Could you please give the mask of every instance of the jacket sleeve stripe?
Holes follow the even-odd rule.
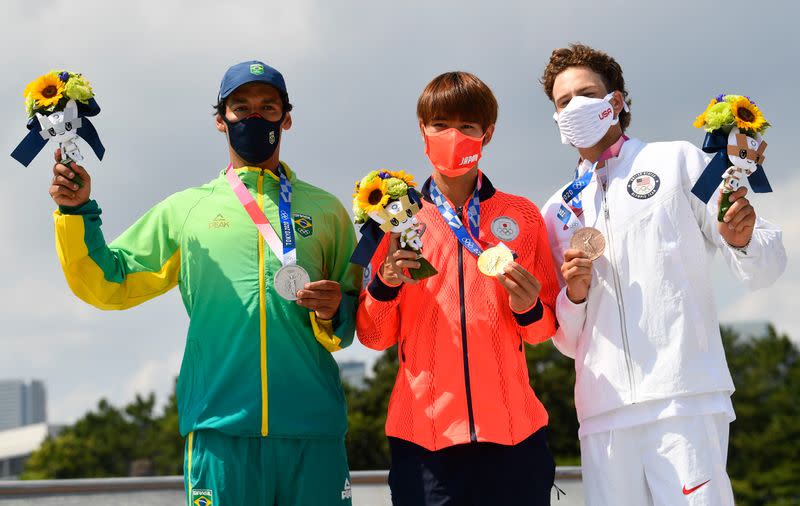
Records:
[[[316,340],[327,350],[332,353],[343,349],[340,345],[342,341],[340,338],[335,335],[334,330],[333,321],[318,319],[315,312],[311,311],[309,314],[311,324]]]
[[[104,242],[97,226],[98,234],[87,234],[85,221],[91,217],[79,215],[63,215],[57,211],[54,215],[57,253],[68,283],[73,292],[81,299],[101,309],[125,309],[135,306],[167,291],[177,285],[180,266],[180,252],[177,248],[157,271],[145,271],[125,273],[123,266],[112,266],[114,252],[104,245],[92,244],[91,254],[87,242],[95,243]],[[100,255],[104,249],[107,255]]]

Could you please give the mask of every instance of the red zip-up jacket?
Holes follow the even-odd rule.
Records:
[[[558,286],[543,219],[537,207],[525,198],[497,191],[486,176],[481,173],[480,200],[480,245],[485,249],[502,241],[517,254],[517,261],[542,283],[538,303],[522,314],[510,310],[508,294],[496,279],[479,273],[476,257],[463,247],[431,201],[429,179],[421,190],[425,203],[416,217],[427,226],[423,238],[423,254],[440,273],[413,285],[388,286],[379,274],[388,250],[388,236],[384,239],[372,259],[371,270],[374,274],[366,290],[362,290],[356,324],[358,337],[365,346],[380,351],[397,343],[400,365],[390,402],[386,428],[387,435],[403,439],[432,450],[469,442],[490,442],[513,446],[548,423],[547,412],[530,386],[523,342],[538,343],[551,338],[556,328],[554,309]],[[466,208],[458,209],[463,223],[467,223]]]

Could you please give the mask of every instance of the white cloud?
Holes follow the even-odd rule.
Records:
[[[126,398],[133,399],[137,393],[140,394],[150,392],[155,392],[156,396],[160,403],[165,402],[168,396],[172,393],[173,381],[177,377],[180,366],[182,354],[181,350],[177,350],[166,357],[152,359],[145,361],[133,374],[126,382],[124,390]]]
[[[114,399],[113,391],[105,384],[82,379],[75,383],[73,388],[67,392],[62,392],[58,385],[47,384],[47,405],[48,422],[56,424],[71,424],[90,410],[94,410],[101,398],[112,399],[112,404],[118,404]]]

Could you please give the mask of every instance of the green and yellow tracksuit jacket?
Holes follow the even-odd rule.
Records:
[[[54,213],[58,255],[69,286],[79,298],[101,309],[127,309],[178,286],[190,319],[187,340],[177,386],[177,395],[181,434],[211,428],[230,435],[307,438],[343,436],[347,430],[346,406],[336,364],[330,353],[351,344],[361,272],[348,261],[355,245],[355,232],[347,212],[334,196],[302,181],[284,164],[293,186],[292,216],[297,246],[298,263],[308,271],[312,280],[328,279],[340,282],[343,297],[337,316],[331,321],[318,320],[314,313],[278,296],[271,281],[282,264],[263,240],[222,173],[210,183],[174,194],[155,206],[108,246],[101,231],[101,211],[94,200],[76,208],[62,208]],[[271,172],[245,166],[237,172],[279,235],[279,181]]]

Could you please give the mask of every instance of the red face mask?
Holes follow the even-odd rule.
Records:
[[[450,177],[457,177],[463,175],[476,166],[481,156],[481,152],[484,136],[478,138],[467,136],[454,127],[438,132],[425,135],[426,154],[432,163],[435,169],[443,175]]]

